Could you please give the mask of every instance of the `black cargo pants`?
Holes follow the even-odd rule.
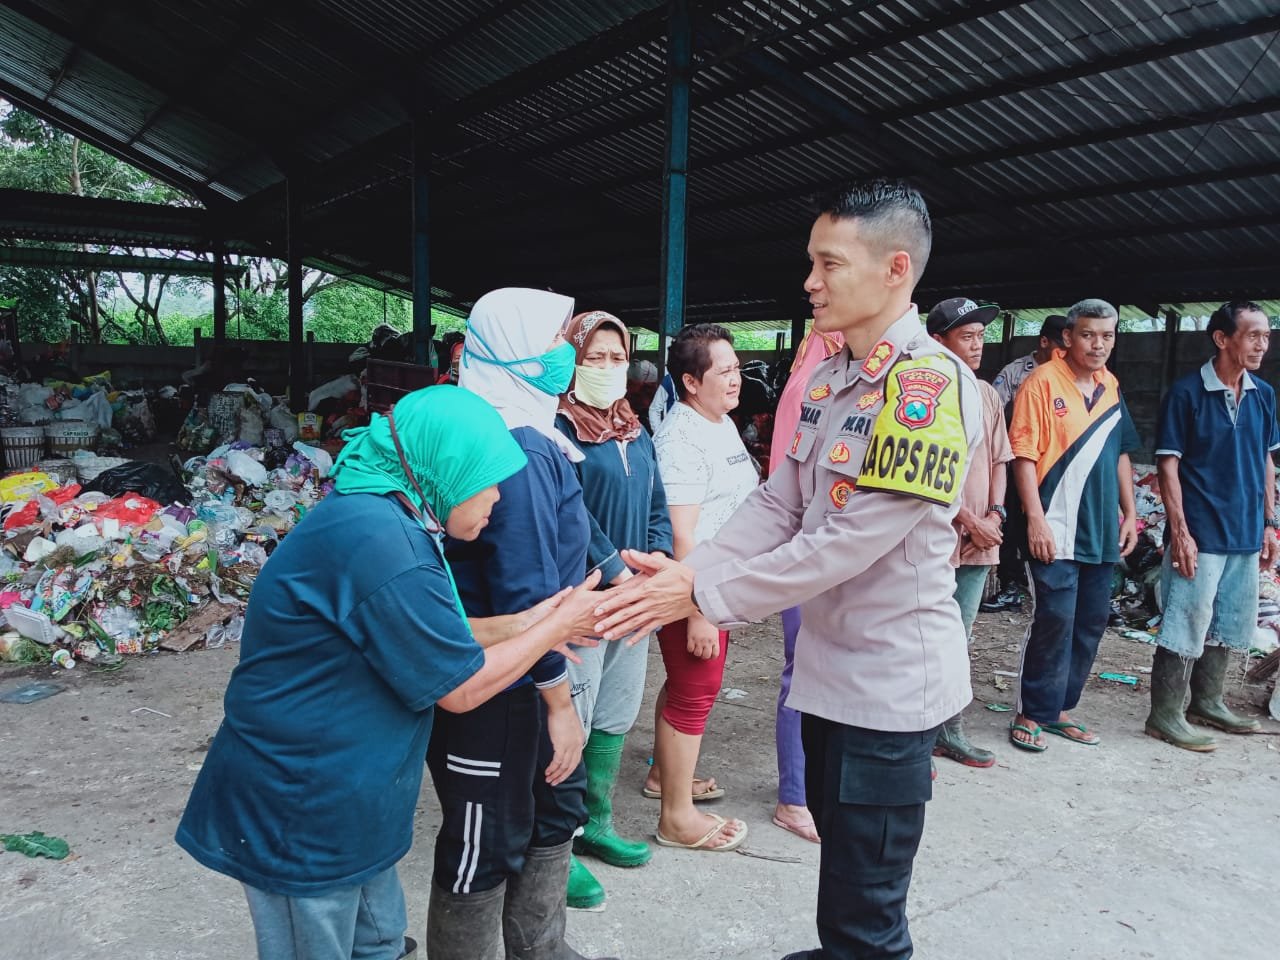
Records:
[[[802,716],[802,737],[805,753],[807,799],[821,838],[817,923],[821,950],[808,954],[809,960],[908,960],[913,952],[906,916],[906,903],[914,859],[924,830],[925,804],[932,796],[930,759],[939,728],[908,733],[878,731],[850,726],[806,714]]]

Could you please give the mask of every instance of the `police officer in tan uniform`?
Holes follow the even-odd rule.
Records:
[[[913,954],[904,911],[912,867],[923,829],[925,802],[931,797],[930,758],[939,726],[970,702],[969,667],[950,558],[957,538],[952,525],[971,451],[979,441],[982,419],[976,384],[970,371],[926,334],[910,297],[930,252],[931,230],[926,204],[914,189],[897,181],[875,181],[849,186],[826,202],[811,231],[808,253],[813,265],[806,283],[818,331],[843,333],[846,349],[815,368],[786,460],[721,529],[680,563],[637,553],[625,557],[642,575],[602,598],[600,629],[610,638],[678,619],[696,608],[723,628],[751,622],[794,604],[803,610],[789,706],[801,711],[808,799],[822,840],[817,919],[821,948],[792,954],[785,960],[904,960]]]

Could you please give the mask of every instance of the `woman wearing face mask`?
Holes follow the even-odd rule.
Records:
[[[713,536],[759,482],[755,469],[729,414],[738,404],[741,378],[730,332],[718,325],[698,324],[682,328],[668,351],[668,367],[680,399],[664,419],[654,441],[667,495],[676,560],[683,559],[699,543]],[[694,772],[707,719],[723,679],[729,637],[700,614],[660,629],[659,642],[668,677],[656,705],[654,759],[644,793],[662,799],[657,838],[659,845],[724,852],[736,849],[746,837],[748,827],[741,821],[698,812],[693,801],[724,795],[713,781],[696,782]]]
[[[619,319],[601,310],[575,315],[564,333],[578,355],[574,381],[569,391],[561,397],[556,425],[585,456],[576,466],[589,516],[592,536],[587,556],[588,566],[601,569],[604,584],[620,584],[632,575],[619,558],[622,548],[672,555],[671,527],[653,445],[625,397],[629,357],[627,328]],[[587,779],[586,801],[589,818],[583,835],[575,840],[574,849],[620,867],[638,867],[648,862],[652,853],[646,842],[625,840],[614,831],[611,800],[621,761],[626,734],[635,723],[643,696],[649,637],[632,644],[614,643],[591,649],[580,664],[568,664],[574,703],[588,736],[583,756]],[[604,903],[605,891],[592,874],[576,860],[572,864],[568,894],[568,906],[589,910]]]
[[[522,470],[527,460],[497,414],[483,400],[455,387],[435,387],[404,396],[388,418],[376,414],[368,427],[346,432],[347,444],[334,468],[335,492],[312,510],[266,562],[249,599],[239,661],[225,693],[225,718],[204,760],[177,832],[177,842],[201,864],[243,882],[261,958],[306,957],[312,960],[392,960],[413,954],[396,863],[410,847],[425,755],[437,704],[446,710],[467,710],[500,692],[554,645],[591,628],[598,597],[592,577],[576,595],[558,598],[525,616],[466,622],[439,541],[441,527],[459,541],[476,538],[498,497],[496,485]],[[460,419],[469,423],[467,432],[452,429]]]
[[[564,943],[567,880],[573,835],[585,822],[582,727],[572,705],[563,657],[557,653],[543,657],[523,680],[475,711],[443,716],[433,732],[428,761],[444,815],[436,841],[427,930],[427,953],[431,960],[489,960],[497,950],[500,932],[508,958],[552,957],[573,960],[581,956]],[[510,288],[490,292],[477,301],[469,317],[459,383],[488,401],[500,414],[529,461],[527,467],[499,485],[501,497],[479,537],[470,542],[450,540],[445,548],[465,610],[472,618],[517,612],[583,578],[590,532],[580,484],[570,461],[582,456],[553,426],[558,399],[572,379],[575,353],[560,333],[572,310],[572,299],[545,291]]]

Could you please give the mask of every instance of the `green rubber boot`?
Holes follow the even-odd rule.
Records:
[[[1151,710],[1147,719],[1144,732],[1148,735],[1187,750],[1198,752],[1210,752],[1217,748],[1214,738],[1200,733],[1187,724],[1183,709],[1188,687],[1188,660],[1158,645],[1153,659],[1151,681]]]
[[[576,854],[593,856],[613,866],[628,868],[642,866],[650,861],[653,853],[646,842],[623,839],[614,831],[611,798],[618,777],[625,736],[605,733],[598,730],[592,730],[583,750],[582,757],[587,774],[586,803],[589,818],[582,835],[574,840],[573,850]]]
[[[1186,714],[1192,722],[1216,728],[1228,733],[1239,734],[1255,733],[1261,729],[1260,723],[1256,720],[1238,716],[1228,709],[1223,700],[1230,651],[1226,647],[1217,645],[1211,646],[1206,645],[1192,672],[1190,681],[1191,701]]]
[[[606,893],[603,887],[590,871],[575,857],[570,854],[566,901],[568,907],[577,910],[596,912],[603,911],[605,907]]]
[[[993,752],[977,747],[969,741],[964,731],[962,714],[958,714],[944,723],[939,731],[934,750],[934,755],[948,758],[968,766],[980,768],[989,768],[997,762]]]

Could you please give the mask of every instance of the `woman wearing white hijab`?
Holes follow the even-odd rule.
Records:
[[[500,928],[508,958],[581,959],[565,942],[566,892],[572,837],[587,820],[581,753],[585,736],[571,702],[563,657],[555,653],[540,660],[525,678],[475,711],[441,716],[432,734],[428,761],[444,815],[436,843],[426,949],[431,960],[488,960],[495,954]],[[550,292],[511,288],[491,292],[476,302],[469,320],[458,385],[481,396],[497,409],[528,459],[527,467],[498,486],[500,497],[483,532],[474,542],[449,541],[446,551],[466,613],[473,618],[529,608],[522,598],[545,598],[583,579],[590,533],[580,485],[568,456],[573,445],[553,428],[558,399],[573,375],[575,354],[560,332],[572,311],[573,300]]]

